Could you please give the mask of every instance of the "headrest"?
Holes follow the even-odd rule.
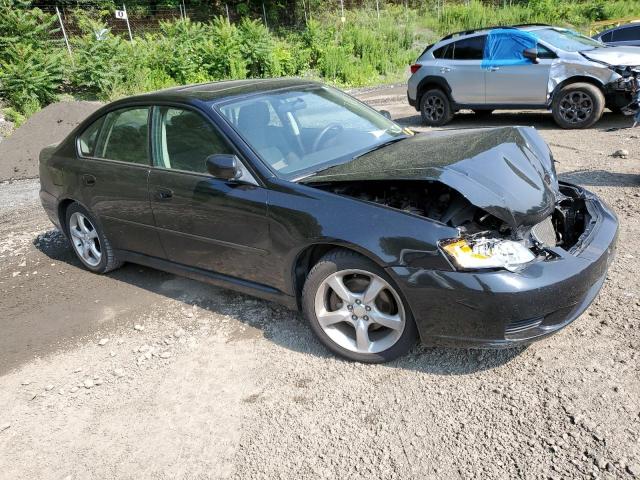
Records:
[[[242,130],[250,130],[258,126],[268,126],[270,119],[270,112],[267,103],[263,101],[258,101],[242,106],[239,111],[238,118],[238,127]]]

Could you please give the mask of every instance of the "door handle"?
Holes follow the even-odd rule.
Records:
[[[169,189],[165,188],[158,188],[155,193],[156,199],[159,200],[166,200],[171,199],[173,195],[173,191]]]
[[[451,68],[449,67],[441,67],[440,70],[441,73],[446,73],[451,71]]]
[[[96,183],[96,177],[93,175],[88,174],[84,174],[83,176],[82,174],[82,181],[84,185],[89,186],[94,186]]]
[[[498,71],[500,68],[496,66],[491,66],[490,68],[489,66],[489,71]]]

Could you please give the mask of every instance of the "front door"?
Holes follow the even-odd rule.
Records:
[[[267,253],[270,245],[267,211],[267,189],[249,182],[229,181],[214,178],[206,171],[206,157],[218,153],[235,153],[208,119],[196,111],[177,107],[162,106],[154,108],[152,134],[155,166],[148,177],[153,215],[167,258],[173,262],[267,285],[273,273]]]

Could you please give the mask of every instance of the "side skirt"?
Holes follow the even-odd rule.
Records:
[[[295,297],[286,294],[274,288],[257,283],[194,267],[187,266],[159,258],[124,250],[116,250],[115,252],[118,259],[123,261],[142,265],[171,273],[238,292],[278,303],[292,310],[298,310],[298,304]]]

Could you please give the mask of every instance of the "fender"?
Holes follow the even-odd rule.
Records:
[[[453,105],[456,102],[454,102],[451,94],[452,90],[448,82],[444,77],[433,75],[428,75],[421,80],[418,85],[417,90],[417,94],[416,101],[414,107],[419,111],[420,107],[420,103],[422,95],[431,87],[439,88],[445,92],[445,93]]]

